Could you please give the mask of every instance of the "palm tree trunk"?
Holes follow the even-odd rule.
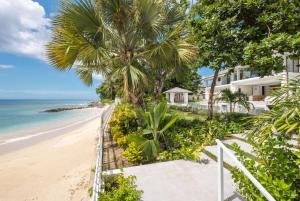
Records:
[[[217,70],[215,70],[214,75],[211,86],[209,94],[208,107],[208,120],[212,120],[213,116],[213,100],[214,92],[216,84],[216,83],[218,76],[219,69]]]
[[[152,100],[152,104],[155,106],[158,102],[158,95],[162,93],[163,85],[164,87],[164,82],[165,80],[163,76],[160,77],[160,78],[155,81],[155,84],[153,92]]]
[[[232,104],[231,102],[229,103],[230,109],[230,113],[234,112],[233,111]]]

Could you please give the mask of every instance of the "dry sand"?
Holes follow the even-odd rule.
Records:
[[[94,167],[96,154],[95,148],[97,143],[97,137],[99,125],[99,118],[95,118],[67,130],[62,131],[61,135],[54,135],[54,137],[47,138],[31,145],[0,155],[0,201],[30,201],[34,200],[45,201],[80,201],[89,199],[88,190],[91,184],[91,178],[93,174],[90,170]],[[98,108],[100,117],[100,110]]]

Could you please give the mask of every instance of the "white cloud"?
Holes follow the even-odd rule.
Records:
[[[4,69],[13,68],[14,66],[15,65],[2,64],[0,64],[0,70],[1,68]]]
[[[45,11],[43,7],[37,2],[30,0],[0,0],[0,51],[6,52],[20,54],[37,58],[41,59],[45,59],[45,45],[48,41],[50,37],[50,32],[49,27],[50,23],[50,19],[45,16]]]

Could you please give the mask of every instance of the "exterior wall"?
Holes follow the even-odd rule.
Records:
[[[253,88],[253,94],[251,95],[257,96],[261,95],[261,86],[259,86],[255,85],[257,86],[253,86],[252,90]]]
[[[246,94],[248,96],[252,95],[252,87],[250,86],[242,86],[238,87],[240,88],[242,93]]]

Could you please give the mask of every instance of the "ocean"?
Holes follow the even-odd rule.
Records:
[[[59,127],[62,123],[62,122],[78,120],[82,119],[88,111],[80,110],[73,110],[58,112],[48,113],[50,112],[44,112],[45,110],[59,108],[76,107],[85,106],[93,100],[0,100],[0,135],[3,135],[13,133],[25,133],[34,130],[43,130],[40,128],[50,128]]]

